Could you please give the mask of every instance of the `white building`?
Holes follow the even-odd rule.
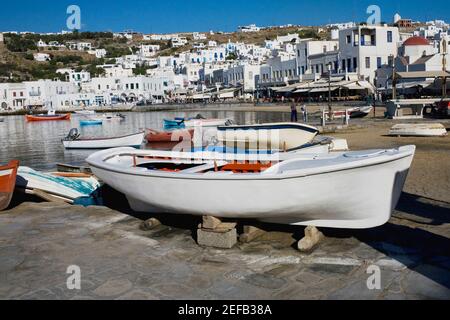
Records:
[[[397,27],[381,26],[359,26],[349,29],[341,30],[339,39],[340,63],[339,70],[344,73],[351,72],[356,73],[359,77],[374,83],[375,75],[375,71],[384,64],[387,64],[389,59],[398,55],[399,31]]]
[[[0,44],[4,43],[4,37],[3,33],[0,33]]]
[[[139,49],[139,55],[141,55],[143,57],[154,57],[160,50],[160,45],[148,45],[142,44]]]
[[[34,53],[33,56],[35,61],[42,62],[51,61],[51,56],[49,54],[43,53]]]
[[[78,84],[89,82],[91,80],[91,76],[89,72],[84,71],[78,72],[72,70],[68,73],[67,78],[67,80],[70,82]]]
[[[206,40],[207,38],[206,34],[195,32],[193,34],[193,39],[196,41],[202,40]]]
[[[311,62],[309,57],[330,52],[335,52],[339,50],[339,41],[319,41],[308,39],[304,39],[299,42],[296,46],[297,72],[300,75],[320,73],[324,70],[320,69],[318,73],[316,68],[313,70]]]
[[[67,45],[70,50],[85,51],[93,50],[92,49],[92,43],[88,42],[67,42]]]
[[[18,83],[4,83],[0,84],[0,109],[7,110],[20,110],[29,107],[35,107],[58,108],[59,104],[55,101],[60,97],[69,94],[73,94],[78,92],[78,87],[76,84],[68,82],[47,80],[39,80],[37,81],[33,81]]]
[[[257,80],[260,75],[260,65],[243,64],[239,64],[241,65],[230,66],[229,69],[224,72],[224,80],[226,85],[236,87],[242,87],[243,92],[249,96],[253,96],[253,94],[257,87]]]
[[[184,46],[188,44],[188,41],[186,37],[178,36],[171,38],[171,43],[172,47],[180,47]]]
[[[197,64],[217,62],[224,62],[226,59],[226,48],[222,47],[218,47],[214,48],[209,48],[186,54],[186,62],[189,63],[197,63]]]
[[[103,68],[105,71],[105,77],[113,78],[118,77],[129,77],[133,76],[133,70],[131,69],[124,69],[122,65],[111,64],[105,65],[97,66]]]
[[[246,33],[251,32],[258,32],[262,29],[261,28],[256,26],[256,24],[250,24],[252,25],[244,26],[239,26],[238,28],[238,32]]]
[[[94,56],[98,59],[104,58],[106,56],[107,52],[105,49],[96,49],[94,50],[89,50],[88,53],[92,55],[96,55]]]

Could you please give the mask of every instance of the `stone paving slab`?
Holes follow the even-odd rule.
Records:
[[[180,226],[179,220],[148,231],[140,230],[142,220],[107,208],[95,207],[88,208],[48,203],[24,203],[0,216],[0,299],[126,299],[243,299],[450,299],[450,232],[448,211],[445,217],[440,209],[438,217],[427,211],[427,220],[411,217],[411,212],[402,220],[402,212],[397,211],[394,218],[385,226],[371,230],[322,230],[327,239],[311,254],[303,254],[295,250],[295,244],[301,236],[304,228],[285,226],[265,226],[268,233],[248,244],[239,244],[229,250],[199,247],[195,240],[195,229]],[[81,271],[81,289],[68,290],[67,267],[77,265]],[[366,272],[369,266],[377,266],[381,273],[380,289],[369,290],[367,284],[370,275]],[[440,208],[450,208],[446,203],[435,203]]]

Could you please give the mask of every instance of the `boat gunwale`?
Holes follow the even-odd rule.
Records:
[[[106,158],[102,158],[101,164],[96,163],[95,158],[100,156],[91,155],[86,161],[91,167],[116,173],[121,174],[144,177],[155,178],[160,178],[186,180],[226,181],[250,181],[273,180],[286,180],[333,173],[381,165],[397,161],[415,156],[416,146],[412,145],[408,145],[399,148],[391,149],[386,149],[386,151],[396,151],[396,153],[387,155],[385,154],[370,158],[364,158],[342,163],[326,166],[292,170],[288,173],[268,173],[270,174],[259,173],[253,174],[245,173],[233,175],[228,175],[225,180],[221,174],[216,176],[196,173],[192,174],[175,173],[171,172],[151,171],[145,172],[133,171],[133,167],[120,169],[113,165],[105,164]],[[112,158],[119,155],[124,156],[132,156],[136,155],[132,153],[113,154],[108,159]],[[339,153],[340,156],[346,153]]]
[[[316,128],[305,124],[293,123],[284,124],[282,123],[274,123],[272,124],[261,124],[247,125],[219,126],[217,127],[218,131],[236,131],[241,130],[245,131],[252,130],[258,131],[259,130],[273,130],[294,129],[301,130],[317,134],[321,132]]]
[[[84,138],[80,139],[72,140],[63,139],[63,142],[83,142],[102,141],[110,141],[110,140],[126,138],[134,136],[143,135],[145,136],[146,132],[144,131],[141,132],[127,135],[123,136],[114,137],[106,138],[108,137],[102,138]]]

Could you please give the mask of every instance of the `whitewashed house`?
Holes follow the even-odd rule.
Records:
[[[312,56],[329,52],[336,52],[339,48],[339,41],[319,41],[308,39],[304,39],[299,42],[296,46],[296,50],[297,70],[298,75],[312,74],[317,73],[322,73],[322,69],[317,72],[317,68],[313,70],[309,57]]]
[[[340,32],[339,42],[340,64],[339,68],[341,72],[346,73],[352,72],[357,74],[360,79],[367,80],[374,84],[375,76],[375,71],[384,64],[387,64],[389,59],[398,55],[399,31],[398,27],[382,26],[370,26],[362,25],[354,28],[342,30]]]
[[[148,58],[156,56],[157,54],[160,50],[160,45],[150,45],[142,44],[139,48],[139,55],[143,57],[147,57]]]
[[[42,62],[51,61],[51,57],[50,54],[42,53],[34,53],[33,56],[35,61]]]

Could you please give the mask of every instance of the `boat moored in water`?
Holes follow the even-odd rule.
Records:
[[[183,130],[165,131],[163,132],[150,129],[148,129],[148,133],[146,137],[147,142],[151,143],[154,142],[174,142],[187,141],[191,141],[194,135],[194,129],[188,130]]]
[[[80,120],[80,126],[86,126],[101,125],[103,124],[103,120]]]
[[[137,148],[141,146],[144,140],[145,132],[141,132],[133,134],[123,136],[111,137],[87,138],[81,138],[79,133],[77,129],[72,129],[66,138],[62,140],[65,149],[104,149],[122,147],[135,147]]]
[[[53,114],[45,115],[26,115],[26,120],[30,122],[45,121],[56,121],[69,120],[71,119],[71,115],[69,112],[68,114],[60,115],[51,115]]]
[[[6,209],[9,205],[11,201],[15,188],[17,171],[19,166],[19,161],[15,160],[9,163],[9,164],[4,166],[0,166],[0,211]]]
[[[363,229],[375,227],[385,224],[390,218],[400,196],[415,153],[415,146],[406,146],[395,149],[335,153],[331,154],[301,154],[282,161],[262,161],[254,162],[192,160],[194,159],[173,161],[149,157],[148,151],[128,148],[113,149],[95,153],[86,160],[91,167],[94,174],[111,187],[125,194],[133,210],[140,212],[174,213],[200,216],[210,215],[222,218],[236,218],[255,219],[263,222],[337,228]],[[358,194],[358,197],[349,197],[349,194]]]

